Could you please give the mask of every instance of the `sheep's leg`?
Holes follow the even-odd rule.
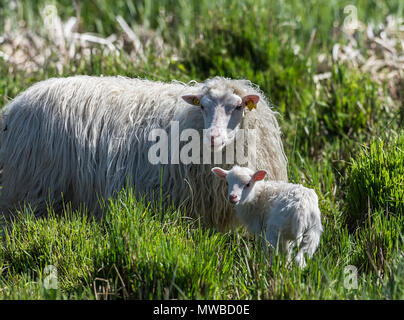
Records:
[[[266,236],[267,241],[271,244],[274,250],[276,251],[280,248],[278,248],[279,238],[279,228],[275,225],[268,225],[267,229]]]
[[[295,261],[301,268],[305,268],[306,264],[304,254],[306,251],[307,247],[307,243],[304,242],[304,236],[305,238],[304,232],[301,232],[299,231],[295,242],[297,247],[299,247],[299,250],[295,257]]]
[[[289,248],[290,246],[288,241],[282,238],[284,237],[280,236],[279,243],[279,251],[283,253],[288,252],[289,252]]]
[[[269,264],[272,265],[272,260],[273,250],[272,245],[267,246],[269,245],[268,244],[267,237],[266,239],[265,233],[261,233],[260,238],[262,242],[262,247],[264,251],[264,256],[269,260]]]
[[[287,268],[290,268],[292,264],[291,265],[292,260],[292,256],[294,244],[281,236],[279,238],[279,252],[286,254],[286,264]]]
[[[319,244],[320,238],[321,233],[317,230],[313,228],[311,228],[304,233],[303,236],[300,249],[295,259],[298,264],[303,268],[307,265],[306,264],[304,257],[304,253],[307,253],[309,258],[311,258]]]
[[[298,267],[305,268],[306,266],[306,262],[304,257],[304,253],[305,251],[301,249],[300,249],[295,258],[295,262],[300,266]]]
[[[277,224],[269,224],[267,227],[266,233],[266,237],[267,241],[271,244],[270,249],[271,263],[272,265],[272,259],[274,254],[278,253],[278,251],[283,252],[287,246],[287,242],[286,245],[281,236],[280,230]]]
[[[295,244],[291,241],[287,241],[287,246],[285,250],[286,253],[287,251],[287,263],[289,264],[292,260],[292,256],[294,245]]]

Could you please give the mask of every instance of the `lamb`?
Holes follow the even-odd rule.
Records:
[[[251,233],[258,234],[264,232],[266,240],[275,248],[288,253],[288,261],[290,260],[294,245],[300,246],[294,261],[303,269],[306,265],[304,252],[311,258],[319,244],[321,234],[323,230],[320,211],[318,205],[318,198],[314,190],[306,188],[301,185],[277,181],[262,181],[267,174],[266,170],[259,170],[255,172],[245,167],[235,166],[228,171],[218,167],[213,168],[212,172],[228,182],[228,199],[230,203],[234,204],[237,216],[241,222]]]
[[[280,131],[275,112],[262,92],[248,80],[235,80],[217,77],[198,83],[163,82],[122,77],[107,77],[75,76],[64,78],[53,78],[37,83],[19,95],[5,107],[0,134],[0,168],[2,172],[2,187],[0,191],[0,210],[6,218],[13,216],[16,207],[26,204],[35,209],[37,217],[46,214],[48,203],[52,204],[55,211],[65,202],[69,202],[74,209],[84,205],[88,212],[98,217],[104,214],[100,201],[114,196],[125,187],[133,187],[137,196],[145,196],[147,200],[153,202],[154,197],[161,195],[164,200],[182,207],[186,215],[202,219],[202,224],[224,230],[237,226],[233,207],[217,194],[226,194],[226,188],[221,184],[210,181],[210,173],[213,163],[183,162],[176,163],[160,161],[156,163],[150,160],[150,152],[155,145],[163,141],[171,153],[175,140],[172,132],[175,124],[181,136],[188,129],[196,130],[200,135],[201,144],[213,154],[225,154],[243,129],[254,129],[257,137],[256,155],[248,156],[248,167],[254,160],[257,166],[265,168],[272,179],[287,180],[287,160],[283,150]],[[216,164],[228,168],[235,164],[242,164],[236,159],[232,162],[223,157]],[[167,141],[155,134],[158,130],[167,132]],[[180,141],[182,147],[187,141]]]

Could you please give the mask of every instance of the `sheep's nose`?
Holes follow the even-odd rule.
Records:
[[[232,203],[236,203],[238,200],[238,196],[236,195],[230,195],[229,197],[229,201]]]

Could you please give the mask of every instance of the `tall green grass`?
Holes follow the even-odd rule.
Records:
[[[371,142],[369,147],[364,148],[359,154],[357,159],[353,159],[351,167],[349,171],[349,188],[347,194],[347,206],[346,211],[348,218],[348,223],[362,222],[367,219],[370,220],[376,215],[378,210],[382,209],[383,219],[388,219],[391,215],[400,217],[404,217],[404,134],[397,136],[393,136],[384,142],[380,139],[375,139]]]
[[[0,296],[4,299],[11,298],[34,299],[70,299],[74,298],[99,299],[266,299],[317,299],[364,298],[381,299],[387,297],[398,299],[402,297],[402,281],[391,287],[391,281],[397,269],[402,270],[402,259],[397,256],[386,264],[383,274],[358,269],[358,288],[352,289],[346,286],[346,266],[355,263],[359,265],[356,254],[367,243],[348,233],[346,228],[333,228],[332,219],[324,218],[325,231],[318,251],[304,271],[295,266],[287,267],[283,256],[275,256],[272,267],[264,254],[259,239],[247,236],[241,231],[222,234],[198,227],[198,222],[186,219],[178,210],[174,209],[154,214],[145,202],[136,200],[130,191],[125,191],[112,201],[106,217],[101,223],[89,219],[84,215],[67,211],[62,217],[50,214],[49,218],[37,220],[27,211],[22,219],[13,225],[11,234],[7,235],[0,248]],[[49,275],[45,270],[50,264],[57,269],[57,289],[46,289],[45,280]],[[387,229],[383,226],[377,232]]]

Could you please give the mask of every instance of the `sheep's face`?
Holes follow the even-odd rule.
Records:
[[[219,90],[210,90],[209,93],[202,96],[194,95],[188,95],[181,97],[187,102],[200,108],[204,119],[204,134],[203,141],[212,151],[217,152],[222,150],[227,145],[233,142],[239,129],[246,107],[251,110],[256,107],[260,97],[256,95],[247,95],[242,98],[236,94],[228,93],[223,94],[223,91]]]
[[[226,180],[228,187],[228,201],[233,204],[237,205],[240,204],[242,205],[248,203],[253,200],[254,194],[254,188],[257,181],[262,181],[267,173],[265,170],[260,170],[255,172],[247,168],[235,166],[229,171],[216,167],[211,171],[221,178]]]

